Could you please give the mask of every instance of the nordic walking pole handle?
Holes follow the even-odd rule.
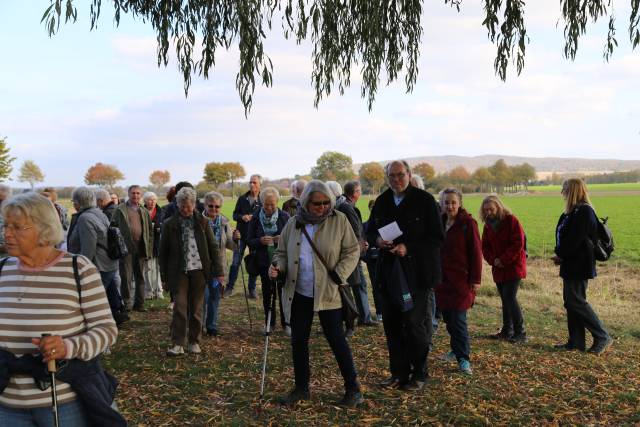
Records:
[[[48,372],[57,372],[56,360],[54,359],[47,361],[47,368]],[[40,335],[43,338],[51,336],[52,335],[48,333],[44,333]]]

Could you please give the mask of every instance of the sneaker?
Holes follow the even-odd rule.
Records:
[[[378,322],[372,319],[369,320],[364,322],[358,322],[358,325],[361,326],[377,326],[378,324]]]
[[[233,292],[233,287],[226,287],[223,292],[222,297],[228,297],[232,296]]]
[[[254,290],[249,292],[248,297],[250,299],[257,299],[257,292]]]
[[[556,350],[563,351],[570,351],[574,350],[585,351],[585,349],[583,346],[582,348],[578,347],[572,343],[568,342],[564,343],[554,344],[553,348]]]
[[[446,362],[457,362],[457,358],[454,352],[452,351],[450,351],[444,354],[441,354],[438,358]]]
[[[111,354],[111,350],[110,347],[106,347],[102,353],[102,355],[109,355]]]
[[[588,352],[593,354],[600,355],[604,353],[611,345],[613,343],[613,339],[611,337],[607,336],[607,338],[603,340],[594,340],[594,342],[591,348],[589,348]]]
[[[523,344],[527,342],[528,340],[527,336],[525,332],[521,332],[523,333],[518,333],[513,335],[512,337],[508,338],[508,341],[513,344]]]
[[[461,359],[458,363],[459,368],[461,372],[467,375],[471,375],[472,371],[470,363],[467,359]]]
[[[378,322],[382,322],[383,320],[382,314],[378,314],[376,315],[376,319]]]
[[[310,400],[310,393],[308,389],[306,390],[295,388],[285,396],[280,397],[278,400],[280,404],[287,406],[291,406],[295,405],[298,401]]]
[[[291,328],[289,325],[286,325],[284,329],[284,332],[287,337],[291,337],[292,333]]]
[[[166,356],[176,356],[184,354],[184,350],[182,346],[178,345],[176,345],[171,348],[167,350],[166,354],[168,355]]]
[[[340,406],[354,408],[358,406],[364,402],[364,397],[360,390],[356,389],[357,390],[346,390],[344,396],[336,404]]]
[[[210,337],[215,337],[219,335],[219,332],[215,329],[209,329],[211,330],[207,330],[206,335]]]
[[[174,307],[174,302],[170,302],[167,307],[168,310],[173,311]]]
[[[188,344],[188,352],[192,354],[199,354],[202,352],[200,347],[198,343]]]

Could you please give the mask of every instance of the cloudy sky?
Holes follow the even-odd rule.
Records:
[[[146,183],[152,169],[169,169],[173,182],[183,179],[199,182],[206,161],[240,161],[248,172],[275,178],[307,173],[322,152],[333,149],[350,155],[356,163],[393,158],[451,154],[462,155],[501,154],[505,155],[640,159],[640,52],[631,52],[627,29],[629,2],[616,2],[619,47],[608,65],[602,58],[607,22],[592,28],[582,41],[575,63],[562,58],[563,32],[557,0],[538,0],[527,3],[526,16],[530,38],[524,71],[518,78],[512,69],[505,84],[493,72],[494,47],[488,42],[479,2],[464,2],[461,14],[438,1],[425,1],[419,78],[414,92],[406,95],[402,81],[380,90],[372,112],[360,97],[359,78],[355,78],[344,96],[333,94],[314,109],[311,83],[311,47],[284,41],[278,31],[271,34],[266,47],[274,65],[274,86],[256,90],[252,112],[247,119],[234,86],[238,58],[236,50],[219,55],[215,71],[207,82],[195,78],[188,98],[184,96],[182,78],[175,65],[157,68],[155,35],[147,25],[124,18],[117,29],[111,20],[110,2],[106,2],[98,30],[89,32],[89,10],[80,7],[78,23],[63,26],[57,35],[49,39],[40,20],[49,1],[0,1],[0,136],[5,136],[16,160],[14,170],[26,159],[34,160],[44,171],[47,185],[80,185],[87,168],[97,162],[116,164],[127,177],[121,184]]]

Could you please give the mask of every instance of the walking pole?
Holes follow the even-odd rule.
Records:
[[[263,398],[264,392],[264,385],[266,373],[266,369],[268,350],[269,339],[271,332],[271,319],[275,312],[276,303],[276,299],[278,294],[278,288],[277,279],[273,281],[272,294],[269,308],[268,309],[266,322],[265,335],[265,342],[263,358],[262,369],[261,381],[260,388],[260,398]]]
[[[246,284],[244,276],[243,261],[242,257],[241,256],[240,263],[240,269],[243,285],[245,299],[247,310],[250,327],[251,332],[252,330],[252,321],[251,317],[249,304],[248,300],[248,296]]]
[[[54,421],[54,426],[59,427],[58,404],[56,387],[55,374],[57,370],[56,363],[55,359],[48,361],[47,366],[47,370],[50,374],[51,378],[51,386],[52,408],[52,413]],[[51,335],[46,333],[41,335],[43,338]]]

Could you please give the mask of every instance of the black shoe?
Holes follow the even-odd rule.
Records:
[[[500,340],[509,340],[513,337],[513,333],[510,333],[502,330],[496,334],[492,334],[488,336],[489,339]]]
[[[210,337],[215,337],[219,335],[218,331],[215,329],[210,329],[212,330],[207,330],[206,335]]]
[[[286,406],[293,406],[299,401],[310,400],[310,394],[309,390],[305,390],[297,388],[294,388],[289,394],[278,399],[279,403]]]
[[[411,379],[410,381],[404,384],[399,388],[404,391],[419,391],[423,389],[425,384],[425,381],[421,380]]]
[[[528,340],[527,336],[525,332],[521,332],[523,333],[519,333],[515,334],[508,339],[509,342],[513,344],[523,344],[527,342]]]
[[[248,298],[251,299],[257,299],[257,295],[256,291],[251,291],[250,293],[249,291]]]
[[[134,311],[141,312],[147,312],[148,310],[142,306],[137,306],[139,307],[134,306],[133,309]]]
[[[395,376],[392,376],[388,378],[379,383],[379,386],[383,388],[398,388],[401,386],[402,382],[400,378]]]
[[[117,326],[119,326],[124,323],[130,320],[130,319],[127,313],[123,311],[112,314],[115,321]]]
[[[354,408],[358,406],[364,402],[364,397],[360,390],[356,389],[357,390],[346,390],[344,395],[337,403],[337,405],[347,407]]]
[[[611,345],[613,343],[613,339],[610,337],[605,338],[607,339],[601,340],[594,340],[594,341],[593,345],[589,348],[588,352],[593,354],[600,355],[604,353]]]
[[[377,326],[378,324],[378,322],[372,319],[371,320],[364,322],[359,322],[358,325],[361,326]]]

